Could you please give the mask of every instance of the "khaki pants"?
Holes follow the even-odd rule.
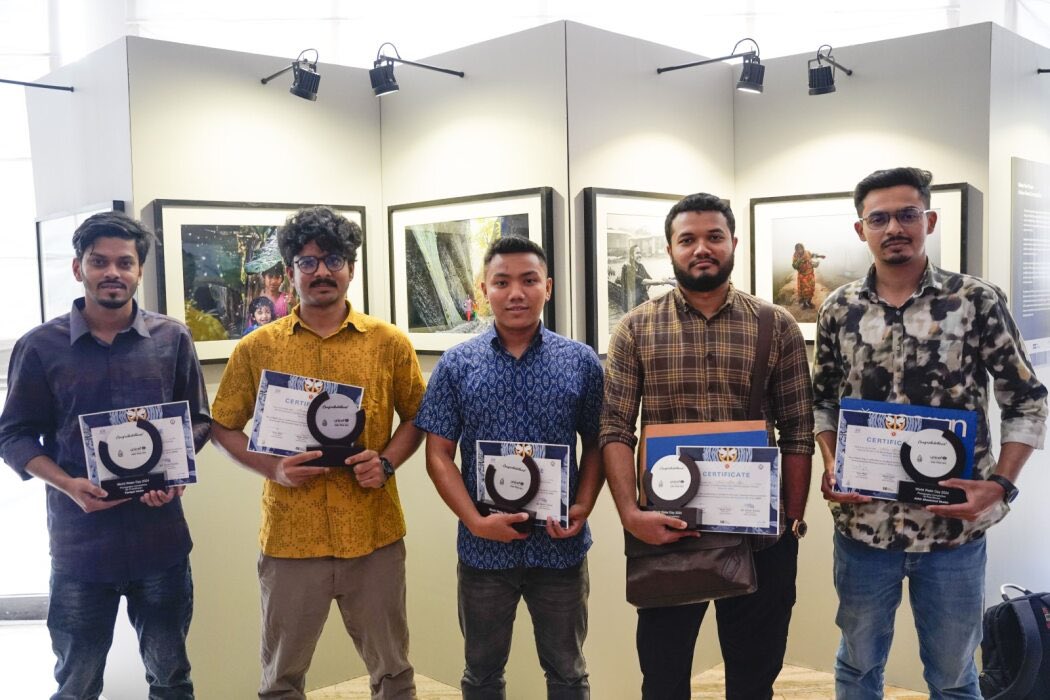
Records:
[[[415,698],[414,672],[408,660],[408,631],[405,604],[405,547],[402,539],[365,556],[349,559],[332,558],[286,559],[260,555],[258,570],[261,591],[262,617],[261,661],[263,667],[259,698],[304,699],[305,677],[333,600],[337,602],[344,624],[369,672],[372,697],[376,699]]]

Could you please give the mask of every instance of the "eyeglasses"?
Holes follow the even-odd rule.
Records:
[[[301,256],[292,261],[304,274],[311,274],[317,271],[320,262],[324,263],[327,269],[331,272],[335,272],[341,270],[346,263],[346,258],[342,255],[334,253],[330,253],[322,258],[315,256]]]
[[[877,211],[870,213],[867,217],[863,217],[859,220],[865,223],[871,231],[880,231],[886,228],[894,217],[903,228],[915,226],[932,210],[923,210],[916,207],[906,207],[894,212],[889,212]]]

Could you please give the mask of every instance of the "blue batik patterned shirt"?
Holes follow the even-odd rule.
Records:
[[[447,351],[440,359],[429,382],[423,402],[414,422],[420,429],[459,443],[461,469],[468,494],[476,499],[477,481],[474,467],[477,440],[562,444],[570,446],[570,504],[574,503],[578,480],[576,451],[577,433],[586,438],[597,437],[603,392],[603,377],[600,363],[592,348],[554,333],[542,327],[520,359],[506,352],[494,328]],[[535,527],[527,539],[503,543],[474,536],[460,521],[457,546],[459,558],[465,565],[482,569],[503,569],[521,567],[567,568],[581,563],[592,542],[587,525],[574,538],[552,539],[542,527]]]

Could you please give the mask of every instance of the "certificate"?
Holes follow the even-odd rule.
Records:
[[[837,492],[862,494],[873,498],[923,504],[963,503],[965,495],[961,490],[936,486],[938,481],[953,478],[971,478],[976,436],[976,412],[845,398],[841,401],[836,450],[835,472]]]
[[[695,461],[699,477],[699,484],[695,495],[685,505],[702,513],[700,531],[776,535],[779,530],[780,472],[780,454],[776,447],[766,447],[713,445],[715,446],[679,446],[679,459]]]
[[[107,491],[106,501],[136,496],[151,490],[161,490],[171,486],[196,483],[195,456],[189,405],[187,400],[80,415],[79,420],[89,480]]]
[[[249,451],[286,456],[326,447],[359,435],[364,422],[362,406],[364,388],[315,378],[263,370],[260,381],[248,444]],[[341,462],[323,465],[340,466]]]
[[[476,499],[481,510],[494,510],[500,512],[528,512],[533,526],[544,527],[548,516],[568,528],[570,447],[566,445],[478,440],[476,444]]]

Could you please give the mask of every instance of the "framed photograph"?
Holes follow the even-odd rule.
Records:
[[[672,290],[675,284],[672,266],[666,250],[667,243],[663,223],[670,208],[681,199],[681,195],[598,188],[584,188],[585,266],[587,322],[587,342],[601,355],[606,355],[610,334],[625,313],[646,300],[660,296]]]
[[[125,211],[125,203],[119,199],[86,207],[76,212],[61,214],[37,220],[36,227],[41,319],[45,322],[69,311],[74,300],[84,295],[83,283],[77,282],[72,273],[72,261],[75,255],[72,246],[72,237],[77,227],[93,214],[110,211]]]
[[[830,293],[840,286],[864,276],[873,262],[867,246],[859,240],[853,224],[858,219],[850,192],[751,199],[751,230],[752,290],[756,295],[786,308],[796,319],[807,341],[814,341],[817,309]],[[965,182],[931,186],[931,208],[938,213],[937,225],[925,244],[932,264],[956,272],[966,272],[969,208],[969,200],[974,189]]]
[[[296,303],[294,291],[288,281],[277,245],[277,231],[292,213],[313,204],[221,202],[186,200],[155,200],[152,204],[155,231],[161,242],[157,257],[159,310],[186,323],[193,335],[200,361],[216,361],[228,358],[237,341],[258,326],[288,314]],[[367,312],[365,250],[363,242],[358,252],[348,296],[353,308]],[[365,210],[364,206],[328,205],[336,211],[365,229]]]
[[[391,290],[393,323],[407,333],[417,351],[423,353],[440,353],[484,330],[492,321],[492,315],[481,289],[483,255],[489,245],[499,237],[524,236],[545,248],[549,266],[553,268],[553,189],[548,187],[530,189],[392,206],[388,208],[390,240]],[[554,296],[544,309],[544,325],[553,329],[555,325]]]

